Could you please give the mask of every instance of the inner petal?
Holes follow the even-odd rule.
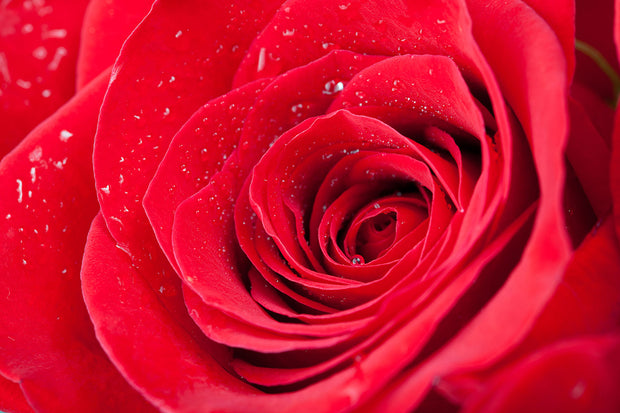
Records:
[[[416,228],[428,218],[428,210],[424,201],[415,197],[404,197],[396,195],[384,199],[380,202],[375,202],[358,212],[350,224],[343,241],[343,250],[352,261],[359,264],[371,262],[382,256],[397,242],[405,236],[412,233]]]
[[[366,262],[371,261],[379,256],[394,242],[396,231],[395,232],[396,222],[396,212],[391,212],[387,213],[383,212],[372,216],[367,216],[358,226],[357,236],[353,245],[354,250],[362,256]]]

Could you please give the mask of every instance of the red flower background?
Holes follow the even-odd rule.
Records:
[[[47,411],[510,411],[617,412],[620,408],[620,249],[620,163],[614,115],[617,75],[613,2],[479,1],[214,2],[161,0],[156,2],[11,0],[0,3],[1,152],[0,173],[1,274],[0,279],[0,410],[10,412]]]

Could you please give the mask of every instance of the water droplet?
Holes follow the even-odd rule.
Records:
[[[100,188],[100,191],[107,195],[111,194],[110,193],[110,185],[107,185],[107,186]]]
[[[130,252],[130,251],[126,245],[120,244],[116,244],[115,247],[127,254],[129,257],[133,257],[132,256]],[[116,217],[110,217],[110,219],[114,219]]]
[[[200,152],[200,156],[202,161],[204,162],[208,161],[209,158],[208,153],[208,149],[206,148],[202,148]]]
[[[294,29],[283,30],[282,35],[285,37],[289,37],[294,35],[295,31],[295,29]]]
[[[36,146],[33,151],[29,154],[29,158],[30,162],[37,162],[41,160],[42,156],[42,150],[41,146]]]
[[[335,80],[331,80],[327,82],[326,82],[324,86],[324,88],[322,92],[323,94],[330,95],[338,93],[344,89],[344,83],[341,81],[336,82]]]
[[[180,30],[175,34],[175,38],[178,38],[183,34],[181,30]]]
[[[54,71],[58,68],[63,57],[67,56],[68,52],[66,48],[62,47],[58,47],[56,50],[54,55],[51,61],[48,65],[48,67],[47,67],[49,71]]]
[[[266,47],[265,49],[264,47],[260,49],[258,59],[257,68],[257,72],[261,72],[265,67],[266,61]]]
[[[53,30],[49,30],[42,32],[42,37],[43,39],[50,38],[62,39],[66,37],[67,35],[67,30],[65,29],[51,29]]]
[[[18,86],[24,89],[30,89],[32,85],[33,84],[29,81],[24,80],[20,79],[17,79],[16,82],[17,86]]]
[[[23,199],[23,183],[21,179],[16,179],[18,196],[18,200],[17,198],[18,203],[21,203]]]
[[[364,258],[360,255],[356,255],[352,257],[351,262],[354,265],[360,265],[365,263]]]
[[[577,399],[581,397],[584,394],[586,387],[585,383],[582,381],[578,381],[572,389],[571,392],[571,396],[573,399]]]

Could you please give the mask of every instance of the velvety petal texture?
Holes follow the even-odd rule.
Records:
[[[2,274],[11,274],[1,278],[3,309],[0,320],[0,370],[5,378],[19,386],[34,410],[47,411],[77,410],[106,411],[129,406],[137,411],[153,410],[122,378],[106,357],[95,337],[80,292],[80,268],[84,239],[89,223],[98,209],[93,185],[90,159],[99,106],[107,85],[109,73],[104,73],[35,130],[9,155],[0,162],[1,222]],[[116,388],[113,395],[102,392],[103,388]]]
[[[27,0],[23,1],[3,1],[0,5],[0,123],[2,127],[0,138],[0,158],[12,149],[40,122],[50,115],[74,94],[76,86],[75,77],[82,18],[89,0],[62,1]]]
[[[149,0],[120,1],[115,0],[90,0],[86,8],[81,33],[80,46],[76,72],[77,87],[81,88],[115,61],[122,45],[128,36],[149,11],[153,1]]]
[[[95,150],[95,175],[103,214],[94,225],[100,235],[104,218],[128,271],[146,281],[134,285],[134,297],[159,296],[174,320],[185,307],[199,331],[170,340],[145,334],[154,328],[132,322],[132,340],[110,325],[133,317],[102,311],[118,299],[104,296],[110,289],[99,286],[98,234],[89,247],[89,266],[83,267],[84,292],[92,319],[107,352],[127,378],[154,402],[178,407],[187,403],[176,391],[170,396],[156,392],[157,374],[147,380],[138,373],[161,365],[156,354],[131,355],[132,343],[144,337],[163,346],[187,347],[197,357],[205,357],[193,340],[202,335],[223,371],[200,374],[235,384],[238,394],[253,394],[260,388],[272,388],[259,404],[326,390],[327,376],[338,382],[347,376],[351,359],[363,371],[373,371],[381,359],[382,376],[366,375],[350,404],[369,401],[391,377],[399,383],[380,404],[407,410],[423,400],[433,378],[465,363],[480,368],[519,343],[556,289],[570,253],[562,216],[563,158],[555,148],[565,146],[568,128],[565,96],[572,69],[571,30],[542,3],[529,6],[519,2],[489,7],[474,2],[384,3],[312,4],[288,1],[259,25],[257,20],[218,40],[210,51],[210,37],[195,31],[200,13],[187,14],[183,6],[160,1],[123,48],[101,116]],[[148,72],[140,65],[145,40],[161,42],[156,71]],[[520,65],[507,65],[496,38],[518,51]],[[122,100],[114,95],[132,90],[152,97],[148,103],[140,99]],[[492,326],[502,319],[515,319],[515,329],[494,330]],[[491,330],[495,336],[486,347],[475,344]],[[541,58],[554,76],[539,76]],[[169,377],[169,386],[182,386],[183,378]],[[182,284],[170,291],[169,284],[177,274]],[[406,353],[389,350],[410,342]],[[205,397],[213,391],[209,386],[195,392]],[[174,13],[175,26],[163,31]],[[231,74],[238,65],[234,79],[213,77]],[[253,406],[245,397],[239,406]],[[152,367],[139,366],[148,358]],[[525,302],[518,309],[508,303]],[[481,29],[495,31],[491,38]]]
[[[620,116],[613,132],[605,96],[588,78],[584,55],[575,55],[575,34],[598,44],[594,17],[611,5],[580,16],[572,1],[522,0],[221,1],[175,0],[140,1],[92,0],[77,13],[84,16],[74,76],[78,95],[38,127],[0,163],[0,245],[6,276],[0,276],[0,297],[8,310],[0,316],[0,409],[15,411],[316,412],[507,411],[616,411],[620,364],[620,243]],[[608,58],[609,35],[600,50]]]
[[[492,412],[496,411],[509,412],[534,411],[591,412],[616,412],[620,406],[620,400],[616,391],[620,380],[616,370],[608,367],[619,365],[620,342],[617,334],[605,336],[590,336],[559,343],[549,346],[518,361],[493,377],[484,390],[466,402],[463,412]]]

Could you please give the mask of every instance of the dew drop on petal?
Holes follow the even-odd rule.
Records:
[[[327,82],[326,82],[323,89],[322,93],[328,95],[336,94],[344,89],[344,84],[342,81],[336,82],[335,80],[331,80]]]
[[[23,183],[21,179],[16,179],[17,186],[18,200],[17,198],[18,203],[22,203],[23,197]]]
[[[264,47],[260,49],[258,59],[257,68],[257,72],[261,72],[265,67],[266,63],[266,47],[265,49]]]
[[[73,133],[72,133],[67,130],[63,130],[65,129],[61,130],[59,137],[62,142],[67,142],[73,135]]]
[[[42,33],[42,38],[51,38],[62,39],[66,37],[67,35],[67,30],[65,29],[53,29]]]
[[[40,46],[36,48],[33,51],[32,55],[36,58],[40,60],[42,60],[46,58],[48,54],[46,47]]]
[[[354,265],[360,265],[365,263],[363,262],[365,262],[363,257],[359,255],[355,255],[351,260],[351,263]]]
[[[29,155],[29,161],[32,162],[37,162],[41,160],[42,156],[42,150],[41,146],[36,146],[33,150]]]
[[[61,61],[68,53],[67,49],[63,47],[58,47],[56,50],[52,59],[48,65],[47,69],[50,71],[53,71],[57,70],[59,66]]]
[[[29,81],[28,81],[21,79],[17,79],[16,82],[17,86],[18,86],[24,89],[30,89],[32,85],[33,84]]]
[[[586,386],[584,382],[580,381],[575,384],[571,391],[571,396],[573,399],[577,399],[581,397],[585,392]]]

